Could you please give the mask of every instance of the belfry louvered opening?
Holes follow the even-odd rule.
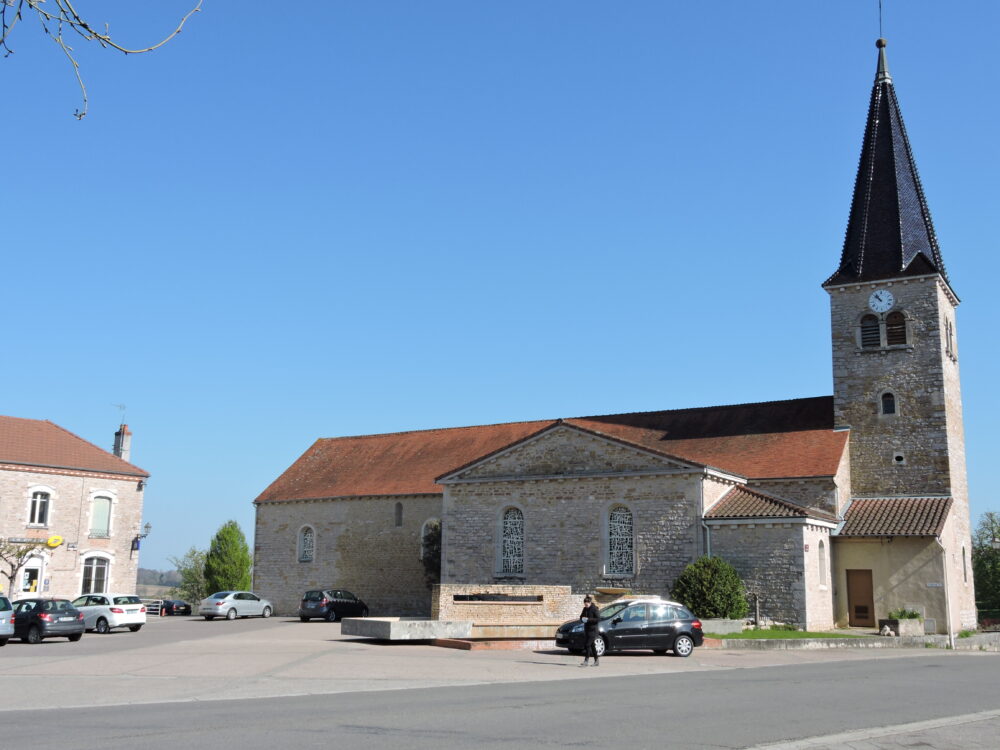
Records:
[[[862,348],[879,348],[881,344],[880,326],[878,318],[873,315],[865,315],[861,320],[861,344]]]
[[[907,342],[906,321],[903,314],[897,311],[889,314],[886,318],[886,342],[888,346],[899,345],[905,345]]]

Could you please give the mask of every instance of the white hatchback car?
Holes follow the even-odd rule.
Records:
[[[72,603],[84,616],[85,628],[104,635],[114,628],[127,627],[133,632],[139,631],[146,622],[146,608],[137,595],[109,594],[89,594],[78,597]]]
[[[266,618],[270,617],[273,611],[273,607],[269,601],[251,592],[243,591],[224,591],[216,593],[205,599],[201,600],[198,610],[198,614],[209,620],[219,617],[224,617],[230,621],[239,617],[260,616]]]

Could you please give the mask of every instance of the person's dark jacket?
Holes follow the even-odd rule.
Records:
[[[599,618],[599,608],[592,602],[589,606],[585,605],[581,613],[580,617],[585,620],[585,632],[589,634],[596,634],[598,630]]]

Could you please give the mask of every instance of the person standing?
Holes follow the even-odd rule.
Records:
[[[584,623],[586,643],[585,648],[585,657],[580,666],[587,666],[589,662],[590,657],[593,656],[593,666],[599,666],[599,658],[597,653],[595,644],[598,634],[599,612],[598,607],[594,604],[590,595],[586,595],[584,599],[584,605],[580,617],[581,621]]]

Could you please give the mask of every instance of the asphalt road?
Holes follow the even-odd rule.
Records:
[[[207,744],[244,750],[348,746],[421,749],[501,747],[741,748],[791,741],[786,747],[997,747],[1000,726],[999,655],[942,651],[729,653],[699,650],[689,659],[640,655],[608,656],[599,668],[579,668],[577,659],[558,652],[461,652],[422,646],[382,645],[339,636],[339,625],[253,620],[232,623],[168,618],[149,624],[141,633],[86,637],[75,645],[61,640],[30,647],[13,642],[0,651],[0,679],[5,696],[0,713],[0,745],[12,748],[39,741],[38,728],[64,726],[75,743],[94,748],[118,740],[140,750]],[[882,728],[919,722],[916,727]]]

